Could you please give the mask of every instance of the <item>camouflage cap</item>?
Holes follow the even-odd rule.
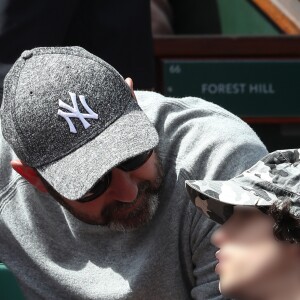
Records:
[[[289,150],[279,150],[269,154],[260,160],[253,166],[239,175],[227,181],[203,180],[190,180],[186,181],[186,187],[194,204],[202,210],[204,214],[217,222],[222,224],[229,218],[233,211],[234,205],[255,206],[270,206],[275,203],[279,206],[283,199],[289,198],[292,202],[291,213],[300,218],[300,149],[291,149]]]

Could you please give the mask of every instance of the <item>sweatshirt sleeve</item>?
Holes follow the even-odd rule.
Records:
[[[197,109],[191,109],[191,111],[186,113],[194,116],[181,123],[181,130],[187,132],[182,137],[178,151],[180,155],[177,161],[177,167],[181,175],[186,179],[200,179],[207,178],[219,180],[225,180],[233,177],[239,174],[256,163],[259,159],[267,154],[266,148],[250,127],[238,118],[228,113],[220,111],[213,113],[207,112],[205,124],[201,118],[197,118]],[[215,272],[216,259],[215,254],[217,250],[211,243],[211,237],[217,226],[216,224],[201,213],[193,204],[189,203],[192,219],[190,226],[190,247],[192,255],[193,271],[195,282],[194,286],[191,291],[192,298],[197,300],[224,299],[218,292],[218,287],[219,279]]]
[[[211,237],[218,225],[209,219],[204,215],[191,203],[189,203],[193,215],[190,227],[190,244],[192,256],[192,260],[194,268],[193,273],[195,280],[195,284],[191,292],[192,298],[198,300],[219,299],[223,299],[221,296],[215,293],[218,288],[218,278],[214,271],[216,263],[215,254],[217,250],[211,243]],[[199,178],[207,177],[217,179],[227,179],[239,174],[258,160],[260,156],[264,155],[264,151],[258,145],[254,146],[246,142],[236,142],[238,143],[227,148],[223,140],[224,145],[219,146],[222,151],[222,156],[212,149],[209,157],[213,162],[204,174],[199,173],[195,165],[193,172],[190,174],[185,170],[181,170],[181,174],[186,173],[184,178]],[[204,162],[198,162],[199,165]],[[227,143],[231,143],[228,139]]]
[[[229,179],[241,173],[267,154],[267,149],[252,129],[239,118],[222,108],[212,103],[198,98],[190,97],[180,99],[168,98],[155,94],[140,94],[146,98],[142,103],[149,118],[155,125],[160,137],[159,153],[164,162],[164,170],[176,168],[177,184],[189,180],[211,179],[220,180]],[[185,256],[191,255],[192,273],[192,281],[191,298],[199,300],[208,300],[225,299],[218,293],[218,278],[214,271],[216,261],[215,254],[217,250],[210,242],[211,236],[217,225],[201,213],[191,202],[183,184],[180,184],[179,191],[189,210],[189,219],[184,216],[186,229],[183,230],[183,235],[189,234],[189,239],[182,238],[189,244]],[[166,184],[172,186],[171,177],[166,178]]]
[[[215,300],[226,299],[220,295],[218,287],[219,283],[219,279],[214,270],[216,265],[216,261],[215,254],[217,250],[211,243],[210,240],[213,233],[216,229],[218,225],[197,211],[194,211],[194,215],[191,227],[190,238],[190,244],[192,256],[193,270],[193,274],[195,281],[195,283],[191,291],[191,295],[192,299],[203,300]]]

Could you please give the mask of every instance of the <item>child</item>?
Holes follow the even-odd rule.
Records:
[[[216,253],[218,263],[215,270],[220,276],[220,291],[225,296],[245,300],[293,300],[300,299],[300,156],[299,150],[284,150],[271,153],[240,175],[227,181],[213,181],[209,180],[187,181],[186,185],[194,203],[202,210],[204,214],[222,225],[214,234],[212,238],[212,243],[221,249]]]

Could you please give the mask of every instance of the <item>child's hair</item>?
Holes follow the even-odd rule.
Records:
[[[282,199],[280,203],[276,203],[269,207],[263,207],[261,210],[273,218],[275,222],[273,229],[274,236],[280,241],[285,241],[291,243],[300,243],[300,217],[296,217],[295,215],[291,213],[291,207],[292,201],[288,198]]]

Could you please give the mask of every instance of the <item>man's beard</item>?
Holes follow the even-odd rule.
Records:
[[[104,220],[104,224],[113,230],[122,231],[126,231],[136,229],[148,223],[153,217],[157,209],[159,201],[158,200],[158,190],[155,188],[153,188],[150,182],[146,181],[138,185],[138,194],[136,198],[133,202],[129,203],[117,202],[105,208],[102,214]],[[125,211],[129,209],[130,210],[127,214]],[[130,209],[131,207],[135,207],[131,210]]]
[[[154,216],[159,203],[158,196],[163,179],[163,171],[161,162],[157,154],[156,168],[157,170],[157,176],[155,180],[151,181],[147,180],[138,184],[138,193],[136,199],[129,203],[121,202],[117,200],[103,209],[99,218],[93,219],[88,215],[78,211],[65,202],[64,198],[60,195],[46,182],[43,183],[48,185],[47,189],[50,194],[76,218],[86,223],[93,225],[99,225],[106,226],[115,231],[130,231],[141,227],[148,223]]]

